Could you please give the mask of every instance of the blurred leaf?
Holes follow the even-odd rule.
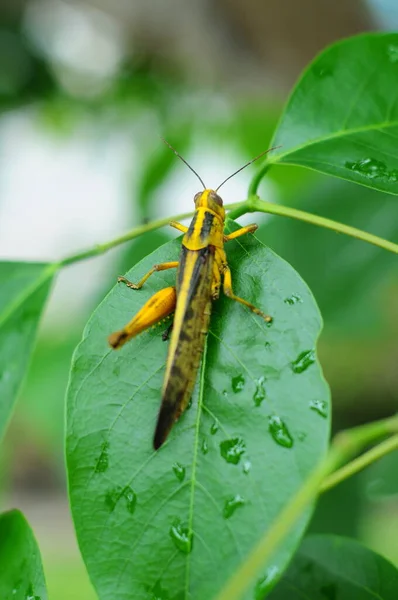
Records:
[[[34,344],[37,329],[41,314],[48,295],[55,270],[54,264],[0,262],[0,269],[0,423],[0,435],[3,433],[27,369]]]
[[[272,146],[283,146],[269,156],[269,161],[297,164],[394,194],[398,194],[398,154],[396,150],[398,137],[398,97],[396,93],[396,81],[398,65],[398,33],[369,33],[337,42],[320,54],[304,72],[293,91],[275,134]]]
[[[375,502],[398,496],[398,452],[396,451],[385,456],[368,467],[361,475],[361,481],[366,487],[368,497]]]
[[[19,511],[14,510],[0,515],[0,596],[2,600],[47,600],[47,595],[41,559],[37,543],[27,522]]]
[[[363,512],[364,499],[363,494],[363,486],[359,478],[354,476],[342,482],[321,495],[318,499],[309,528],[307,529],[307,533],[317,533],[339,535],[354,537],[358,536],[360,522]],[[335,426],[334,412],[333,417],[333,422]]]
[[[261,319],[225,297],[215,304],[202,371],[194,393],[192,406],[174,427],[166,444],[157,453],[151,448],[168,346],[161,341],[160,330],[149,330],[116,353],[107,347],[107,336],[130,319],[152,293],[176,279],[171,272],[157,273],[138,293],[120,286],[113,289],[93,314],[74,356],[67,399],[67,459],[71,504],[79,542],[91,578],[102,600],[118,597],[144,599],[152,594],[162,598],[212,598],[302,483],[326,449],[329,429],[329,394],[313,349],[322,323],[311,294],[291,267],[251,236],[227,245],[236,292],[272,314],[275,320],[268,328]],[[272,586],[296,547],[310,514],[308,510],[274,557],[271,570],[267,572],[267,586]],[[161,247],[126,274],[134,281],[156,263],[177,258],[181,244],[177,239]]]
[[[384,558],[351,539],[334,536],[325,536],[319,535],[306,538],[291,565],[273,592],[269,595],[270,600],[302,600],[306,598],[313,600],[372,600],[376,598],[380,600],[396,600],[398,587],[398,570]]]
[[[70,363],[73,351],[81,336],[81,330],[77,330],[75,326],[64,333],[39,338],[32,357],[32,361],[18,406],[17,414],[23,413],[25,425],[29,424],[33,430],[40,433],[40,441],[50,443],[52,450],[51,455],[59,460],[63,453],[64,407],[64,398],[68,380]]]
[[[294,266],[310,287],[319,305],[328,327],[346,332],[360,329],[368,332],[377,330],[385,317],[380,301],[381,291],[389,279],[396,276],[396,256],[384,250],[355,239],[287,218],[275,217],[262,227],[259,236]],[[398,221],[396,217],[396,201],[394,197],[357,186],[347,182],[328,179],[321,184],[305,192],[295,200],[295,206],[303,210],[314,213],[355,226],[393,241],[398,241]]]

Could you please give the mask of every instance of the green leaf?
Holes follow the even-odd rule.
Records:
[[[165,445],[157,453],[151,449],[168,345],[161,341],[162,327],[146,332],[116,352],[107,347],[107,336],[128,321],[154,291],[173,283],[176,275],[169,271],[155,274],[139,292],[122,286],[114,287],[92,316],[74,356],[67,399],[67,462],[72,510],[80,546],[90,574],[101,600],[119,597],[137,600],[150,598],[200,600],[214,597],[310,472],[326,449],[329,431],[329,393],[314,352],[322,321],[310,292],[293,268],[250,235],[227,245],[235,291],[274,316],[271,326],[226,297],[215,303],[207,345],[192,404],[173,429]],[[281,547],[265,573],[272,586],[297,546],[310,515],[308,510]],[[154,251],[126,275],[136,281],[155,263],[178,258],[181,241],[175,240]]]
[[[43,571],[39,549],[33,533],[23,515],[17,509],[0,515],[0,599],[5,600],[47,600],[47,595]]]
[[[373,552],[352,539],[335,536],[318,535],[306,538],[288,570],[273,592],[269,595],[270,600],[302,600],[306,598],[313,600],[396,600],[398,587],[398,570],[384,558]]]
[[[34,263],[0,262],[0,399],[0,436],[4,431],[19,390],[25,375],[33,348],[37,329],[41,314],[49,292],[53,275],[57,267],[53,265]]]
[[[269,156],[269,161],[300,165],[394,194],[398,194],[398,96],[396,92],[396,82],[398,74],[398,33],[369,33],[337,42],[320,54],[304,72],[292,93],[275,134],[272,144],[283,146]]]
[[[258,235],[277,252],[286,258],[305,280],[312,290],[326,323],[326,331],[339,332],[347,337],[347,332],[360,330],[363,335],[371,335],[380,328],[381,323],[386,323],[385,312],[385,285],[397,272],[396,268],[397,256],[364,242],[295,220],[274,217],[264,225]],[[398,243],[398,224],[395,197],[340,180],[323,177],[321,183],[296,195],[294,205],[308,212],[317,213],[322,201],[322,216],[357,227]]]

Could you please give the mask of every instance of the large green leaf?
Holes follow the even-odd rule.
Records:
[[[0,515],[0,599],[5,600],[46,600],[47,596],[43,571],[40,554],[36,541],[30,528],[24,517],[19,511],[14,510]]]
[[[44,305],[48,295],[51,283],[56,267],[52,265],[35,263],[0,262],[0,416],[0,437],[4,430],[22,382],[24,378],[34,344],[37,328]]]
[[[307,598],[313,600],[396,600],[398,587],[398,570],[384,558],[373,552],[352,539],[335,536],[318,535],[306,538],[288,570],[273,592],[269,595],[270,600],[302,600]]]
[[[320,54],[307,68],[294,89],[275,134],[272,145],[282,145],[280,149],[270,154],[269,161],[300,165],[398,195],[398,96],[396,86],[398,74],[398,33],[369,33],[337,42]]]
[[[227,245],[236,292],[268,311],[275,319],[269,327],[259,318],[225,297],[215,304],[203,364],[191,406],[174,427],[166,444],[156,453],[151,447],[167,350],[159,328],[144,333],[116,353],[107,347],[107,334],[122,326],[154,291],[175,280],[172,272],[156,273],[139,293],[122,286],[114,287],[90,319],[74,356],[67,399],[67,459],[71,504],[79,543],[93,582],[101,599],[212,599],[300,485],[326,449],[329,430],[329,394],[313,349],[322,324],[313,296],[292,267],[251,236]],[[259,584],[262,590],[272,586],[294,551],[310,515],[308,511],[272,560]],[[162,246],[127,273],[135,281],[156,262],[177,259],[181,241],[175,240]]]

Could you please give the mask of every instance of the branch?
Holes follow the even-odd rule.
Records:
[[[352,237],[369,243],[394,253],[398,254],[398,244],[389,241],[361,230],[341,223],[336,221],[289,207],[268,202],[261,200],[256,196],[249,198],[248,202],[251,212],[257,211],[269,214],[273,214],[292,218],[332,230],[338,233],[342,233]]]

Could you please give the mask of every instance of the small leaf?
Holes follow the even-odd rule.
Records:
[[[276,588],[269,596],[269,600],[301,600],[306,597],[315,600],[373,600],[377,598],[381,600],[396,600],[398,587],[398,570],[384,558],[373,552],[352,539],[328,535],[314,535],[305,539],[298,553]]]
[[[114,287],[92,316],[74,356],[67,399],[67,459],[71,504],[80,546],[92,581],[101,600],[117,598],[144,600],[152,597],[200,600],[214,597],[305,479],[327,447],[329,421],[310,409],[310,400],[324,401],[330,410],[329,393],[315,355],[306,368],[294,373],[291,366],[304,351],[313,351],[322,322],[310,291],[292,268],[251,235],[227,245],[235,292],[274,316],[271,325],[224,296],[214,304],[208,341],[191,405],[174,426],[165,445],[155,453],[151,445],[158,410],[168,344],[161,341],[162,326],[146,332],[116,352],[107,347],[107,335],[127,322],[153,292],[176,280],[172,272],[156,273],[139,292],[122,286]],[[273,558],[271,571],[267,571],[267,586],[273,585],[295,550],[310,515],[308,510]],[[175,239],[157,250],[126,274],[132,281],[139,279],[154,263],[177,259],[182,242]],[[128,487],[135,495],[134,513],[130,515],[123,492]],[[295,292],[302,300],[291,305],[283,301]]]
[[[25,375],[33,348],[38,324],[50,289],[52,278],[57,268],[53,265],[34,263],[23,263],[1,262],[0,267],[0,397],[0,437],[3,433],[22,382]]]
[[[269,161],[300,165],[394,194],[398,194],[398,96],[396,92],[396,83],[398,75],[398,34],[369,33],[337,42],[320,54],[304,72],[293,91],[274,136],[272,146],[283,146],[269,156]]]
[[[47,595],[40,554],[37,543],[27,522],[19,511],[14,510],[0,515],[0,599],[5,600],[47,600]]]

